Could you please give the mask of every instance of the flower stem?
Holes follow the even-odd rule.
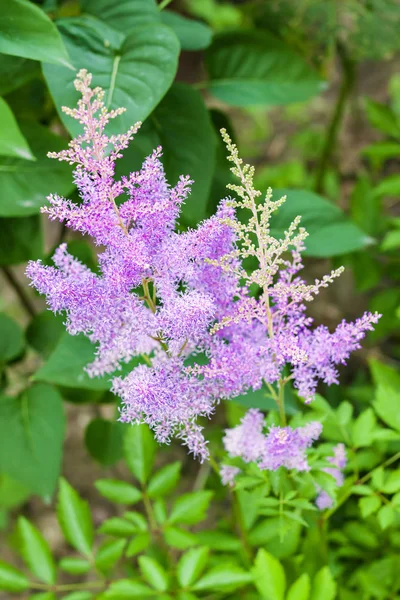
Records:
[[[278,386],[278,394],[276,400],[277,404],[278,404],[280,420],[280,426],[282,427],[286,427],[287,423],[286,418],[284,400],[284,388],[285,384],[282,379],[281,381],[280,379]]]

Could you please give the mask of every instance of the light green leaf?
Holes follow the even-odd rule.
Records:
[[[14,593],[23,592],[29,588],[29,582],[24,574],[13,567],[2,561],[0,561],[0,590],[12,592]]]
[[[210,45],[212,37],[212,30],[204,23],[190,19],[176,12],[168,10],[163,10],[160,14],[162,22],[174,31],[180,43],[182,50],[193,51],[201,50],[206,48]]]
[[[181,463],[178,461],[167,465],[155,473],[149,482],[147,491],[150,498],[154,498],[167,495],[176,487],[180,477]]]
[[[21,504],[29,497],[29,490],[19,482],[2,473],[0,476],[0,511],[7,509],[12,508]]]
[[[137,533],[138,529],[136,525],[132,523],[125,519],[118,517],[113,517],[104,521],[100,527],[99,532],[117,537],[129,537]]]
[[[307,573],[303,573],[292,585],[289,589],[287,595],[286,600],[308,600],[311,588],[310,579],[309,575]]]
[[[212,568],[191,588],[196,591],[216,590],[220,591],[234,589],[244,586],[253,581],[252,575],[244,570],[239,565],[227,563],[229,564],[222,564]]]
[[[57,600],[56,595],[51,592],[45,592],[41,593],[38,593],[34,595],[29,597],[29,600]],[[64,599],[62,600],[65,600],[65,596]]]
[[[142,583],[139,582],[132,579],[122,579],[112,583],[102,595],[98,597],[98,600],[129,600],[132,598],[142,598],[150,596],[154,596],[154,591],[150,588]]]
[[[92,567],[90,562],[80,557],[65,557],[60,560],[59,564],[59,568],[69,574],[74,575],[82,575],[88,573]]]
[[[47,157],[47,151],[60,151],[66,147],[65,141],[45,127],[36,123],[20,121],[19,125],[37,161],[28,161],[20,158],[0,157],[0,217],[20,217],[39,213],[42,206],[46,204],[46,197],[51,193],[56,193],[62,196],[70,193],[74,186],[71,174],[71,166]]]
[[[362,517],[365,518],[377,511],[381,505],[381,500],[378,496],[372,495],[374,496],[370,496],[362,497],[359,501],[359,505]]]
[[[332,576],[328,567],[326,566],[321,569],[316,575],[314,579],[312,587],[312,591],[310,600],[321,600],[322,597],[325,600],[333,600],[336,596],[336,592],[337,586]]]
[[[19,324],[5,314],[0,313],[0,362],[8,362],[18,357],[23,352],[25,341],[23,332]]]
[[[378,102],[366,98],[366,111],[367,117],[372,126],[377,128],[382,132],[392,137],[400,137],[400,124],[395,114],[390,107]]]
[[[87,556],[91,556],[93,541],[93,525],[89,506],[69,484],[63,477],[60,482],[57,507],[57,514],[59,522],[65,538],[76,550]]]
[[[11,265],[23,263],[27,261],[42,258],[43,254],[43,236],[42,221],[39,215],[20,218],[0,218],[0,265]]]
[[[97,549],[95,560],[97,568],[103,573],[107,575],[113,568],[122,555],[126,544],[125,540],[112,540],[103,542],[101,546]]]
[[[391,494],[395,493],[400,490],[400,469],[396,469],[398,470],[391,471],[386,479],[382,488],[382,491],[386,494]]]
[[[369,408],[360,414],[354,422],[352,426],[352,439],[355,448],[359,447],[368,446],[372,443],[373,439],[373,433],[376,426],[376,418],[373,409]]]
[[[68,55],[62,41],[57,28],[47,15],[38,6],[27,0],[9,0],[2,8],[0,15],[0,52],[6,54],[52,63],[70,66]]]
[[[155,589],[160,592],[165,592],[168,588],[169,582],[167,574],[162,566],[158,562],[151,558],[147,556],[140,556],[138,559],[139,566],[143,576],[150,585]]]
[[[144,551],[149,545],[151,541],[150,533],[146,532],[142,532],[137,534],[129,543],[126,552],[126,556],[129,558],[135,555]]]
[[[49,545],[42,535],[28,520],[21,516],[18,520],[18,533],[21,552],[25,562],[33,574],[41,581],[50,585],[54,584],[56,580],[56,570],[54,560]]]
[[[105,91],[105,101],[108,108],[126,107],[126,112],[108,126],[108,133],[120,133],[129,129],[135,122],[144,120],[161,100],[172,83],[176,73],[179,50],[179,42],[170,28],[157,23],[140,26],[127,36],[112,29],[105,23],[94,18],[84,16],[60,21],[59,27],[71,58],[76,67],[86,68],[93,73],[93,85],[102,87]],[[82,132],[82,125],[61,111],[63,104],[74,108],[80,95],[75,89],[73,83],[75,73],[66,68],[44,65],[43,70],[47,83],[63,122],[73,137]]]
[[[378,521],[382,529],[387,529],[391,525],[392,525],[395,519],[395,509],[389,504],[384,505],[379,511],[377,515]]]
[[[385,384],[379,384],[376,390],[375,400],[373,404],[375,410],[380,418],[390,427],[400,432],[400,388],[394,388]]]
[[[267,600],[283,600],[285,591],[286,583],[285,573],[279,561],[263,549],[260,549],[257,554],[253,569],[254,583],[261,596]]]
[[[193,546],[197,545],[199,542],[197,535],[183,529],[176,527],[165,527],[163,531],[164,531],[164,537],[167,544],[173,548],[176,548],[180,550],[184,550]]]
[[[79,592],[74,592],[63,597],[63,600],[90,600],[94,599],[94,596],[92,592],[84,591],[77,591]]]
[[[177,577],[179,582],[182,587],[187,587],[192,585],[199,577],[207,564],[209,553],[209,549],[206,547],[200,547],[191,549],[182,556],[179,561],[177,567]]]
[[[156,451],[156,444],[153,435],[147,425],[133,425],[126,428],[124,440],[124,446],[125,458],[129,468],[138,481],[143,484],[147,481],[152,470]]]
[[[380,248],[382,252],[392,251],[400,247],[400,229],[394,230],[387,232],[381,244]]]
[[[1,124],[0,139],[0,156],[8,156],[21,158],[27,160],[36,160],[32,153],[26,140],[19,129],[18,124],[11,110],[6,102],[3,98],[0,98],[0,120]]]
[[[400,193],[400,175],[396,174],[387,177],[381,180],[379,184],[375,187],[373,191],[374,195],[378,197],[383,196],[393,196],[397,197]]]
[[[298,55],[288,46],[268,32],[254,30],[250,32],[234,31],[217,35],[207,53],[206,64],[209,76],[209,87],[212,94],[222,101],[234,106],[260,105],[282,105],[306,100],[321,91],[325,86],[315,71]]]
[[[191,525],[195,524],[204,519],[213,494],[211,491],[202,490],[200,491],[185,494],[178,498],[174,504],[169,519],[169,523],[172,524],[177,523]]]
[[[116,421],[111,421],[99,418],[89,423],[85,431],[85,444],[91,456],[103,466],[112,466],[122,458],[123,454],[123,425]]]
[[[45,496],[51,495],[54,491],[60,471],[65,422],[62,399],[58,392],[50,386],[43,384],[36,384],[22,393],[18,398],[0,397],[0,470],[28,487],[32,492]]]
[[[140,500],[142,496],[142,494],[139,489],[124,481],[112,479],[100,479],[95,482],[95,486],[102,496],[103,496],[112,502],[119,504],[134,504]]]
[[[81,4],[83,11],[102,20],[110,26],[123,33],[128,33],[141,26],[160,22],[160,13],[155,0],[119,0],[117,3],[112,0],[82,0]]]

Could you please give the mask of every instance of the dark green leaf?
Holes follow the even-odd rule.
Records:
[[[249,583],[252,582],[253,578],[251,574],[245,571],[239,566],[235,564],[223,564],[212,568],[193,586],[193,590],[199,591],[210,590],[223,590],[236,589]]]
[[[92,15],[102,20],[110,26],[123,33],[127,33],[141,26],[160,22],[160,14],[155,0],[124,0],[119,0],[117,3],[112,0],[81,0],[82,9],[87,13]]]
[[[95,482],[95,486],[102,496],[115,503],[126,504],[134,504],[140,500],[143,494],[135,487],[124,481],[112,479],[100,479]]]
[[[312,590],[310,600],[321,600],[322,597],[325,600],[333,600],[336,596],[336,584],[330,572],[329,567],[323,567],[316,575],[313,582],[312,586]]]
[[[185,494],[178,498],[173,506],[169,519],[169,524],[175,524],[175,523],[191,525],[195,524],[204,519],[213,494],[211,491],[204,490]]]
[[[177,577],[179,582],[182,587],[187,587],[192,585],[199,577],[207,564],[209,553],[209,549],[206,547],[197,547],[199,548],[194,548],[185,553],[180,559],[177,566]]]
[[[64,320],[64,317],[60,315],[54,315],[50,310],[46,310],[34,316],[30,322],[26,331],[27,342],[38,352],[47,358],[56,346],[62,334],[66,330],[63,324]]]
[[[32,60],[17,57],[9,55],[1,54],[0,57],[0,95],[3,96],[22,86],[27,83],[33,78],[40,74],[40,63]]]
[[[138,559],[139,566],[143,576],[148,583],[155,589],[160,592],[165,592],[168,588],[169,582],[167,574],[162,566],[158,562],[151,558],[147,556],[140,556]]]
[[[10,565],[0,560],[0,590],[3,590],[15,593],[23,592],[29,588],[29,582],[25,575]]]
[[[28,520],[21,516],[18,520],[18,532],[21,552],[25,562],[33,574],[41,581],[50,585],[54,584],[56,580],[56,570],[54,560],[49,546],[47,542],[40,533]]]
[[[111,571],[117,562],[121,557],[124,550],[126,544],[125,540],[113,540],[111,541],[106,541],[98,548],[95,559],[96,566],[102,573],[107,574]]]
[[[0,156],[8,156],[20,158],[27,160],[35,160],[33,155],[26,140],[19,129],[17,122],[10,108],[3,98],[0,98],[0,120],[1,124],[0,141]]]
[[[2,6],[0,17],[0,52],[36,60],[69,66],[69,61],[67,53],[57,29],[48,16],[37,6],[27,0],[11,0]]]
[[[305,61],[283,42],[266,31],[260,32],[254,30],[250,32],[236,31],[220,34],[215,38],[207,53],[206,63],[210,80],[209,85],[211,92],[219,99],[231,105],[237,106],[256,105],[280,105],[303,101],[320,92],[325,87],[318,75]]]
[[[153,435],[147,425],[133,425],[126,428],[124,440],[124,446],[125,458],[129,468],[138,481],[143,484],[147,481],[152,469],[156,451],[156,444]]]
[[[34,216],[19,218],[0,218],[0,265],[11,265],[23,263],[29,260],[41,258],[43,253],[43,237],[42,224],[39,214]]]
[[[283,600],[286,586],[286,582],[285,573],[279,561],[263,549],[260,549],[257,554],[253,570],[254,582],[257,589],[263,598],[267,600]]]
[[[161,100],[172,83],[176,72],[179,49],[179,43],[175,35],[168,27],[157,23],[140,26],[127,36],[112,29],[103,22],[91,17],[79,17],[60,21],[59,27],[73,63],[80,68],[86,68],[93,73],[93,86],[100,85],[105,91],[105,101],[108,108],[126,107],[126,112],[108,126],[108,131],[115,133],[128,130],[135,122],[144,120]],[[76,105],[79,95],[72,84],[76,73],[66,68],[44,65],[43,70],[49,88],[64,124],[73,136],[81,133],[82,127],[78,122],[61,112],[61,106],[66,105],[72,107]]]
[[[4,397],[0,398],[0,471],[7,473],[18,481],[20,481],[35,493],[45,496],[51,495],[55,488],[59,474],[61,463],[65,421],[62,399],[56,390],[50,386],[43,384],[37,384],[26,390],[19,398]]]
[[[91,567],[91,563],[85,559],[78,557],[66,557],[60,560],[59,565],[60,569],[72,575],[81,575],[85,574],[90,571]]]
[[[123,424],[99,418],[90,422],[87,427],[85,433],[85,445],[92,457],[104,466],[111,466],[123,457]]]
[[[194,51],[205,49],[210,45],[212,37],[212,30],[208,26],[201,22],[193,20],[175,12],[168,10],[163,10],[161,13],[161,21],[172,29],[175,33],[183,50]]]
[[[39,213],[42,206],[46,204],[46,197],[51,193],[56,193],[62,196],[70,193],[74,186],[71,175],[71,166],[47,157],[47,151],[60,151],[66,147],[66,142],[41,125],[30,122],[20,122],[21,130],[37,160],[29,161],[18,158],[9,158],[1,157],[0,162],[0,217],[20,217]]]
[[[58,497],[57,510],[58,519],[65,538],[76,550],[87,556],[91,556],[93,540],[93,525],[89,506],[68,483],[65,479],[61,479]]]
[[[3,313],[0,313],[0,362],[8,362],[19,356],[23,351],[25,343],[23,332],[18,323]]]
[[[167,465],[155,473],[155,475],[150,479],[147,492],[150,498],[155,498],[169,494],[176,486],[180,478],[181,462],[175,462]]]

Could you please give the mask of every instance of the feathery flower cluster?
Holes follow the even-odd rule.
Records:
[[[197,418],[211,415],[217,402],[275,383],[279,386],[290,379],[307,402],[312,399],[319,379],[331,384],[338,381],[337,365],[343,364],[379,316],[368,313],[353,323],[342,322],[332,334],[323,326],[312,329],[312,319],[305,317],[305,304],[339,274],[339,269],[309,286],[297,274],[303,268],[300,254],[306,234],[295,218],[282,239],[275,239],[270,233],[269,217],[285,200],[273,201],[269,190],[265,202],[258,202],[260,194],[253,186],[253,168],[243,164],[227,134],[223,133],[240,185],[233,187],[240,200],[222,199],[215,216],[204,221],[194,230],[177,233],[175,228],[182,204],[190,193],[190,178],[182,176],[173,188],[167,183],[161,159],[161,148],[157,148],[144,162],[140,170],[120,179],[115,178],[115,163],[138,129],[136,124],[126,134],[106,136],[106,125],[124,110],[106,111],[101,88],[91,89],[91,75],[81,70],[74,85],[82,95],[77,108],[63,110],[82,124],[83,134],[70,142],[68,149],[49,155],[75,165],[74,177],[82,202],[78,204],[55,195],[50,195],[42,212],[91,238],[100,249],[98,256],[98,272],[93,272],[69,254],[65,243],[57,249],[53,258],[54,266],[45,266],[39,261],[29,263],[26,273],[37,290],[46,295],[50,310],[65,313],[67,330],[73,335],[83,333],[97,346],[96,359],[87,368],[90,377],[110,373],[113,391],[122,399],[121,420],[134,423],[147,422],[160,442],[168,442],[174,435],[182,440],[201,461],[209,455]],[[301,442],[303,433],[284,428],[270,433],[268,437],[274,462],[261,464],[305,467],[304,451],[312,436]],[[134,357],[141,361],[124,379],[113,373]],[[252,256],[259,262],[257,268],[248,275],[241,261]],[[250,216],[246,224],[236,218],[236,208],[250,209]],[[283,366],[291,372],[282,380]],[[269,461],[265,452],[256,459]],[[299,442],[301,450],[295,455],[294,448]],[[199,353],[208,360],[197,361]],[[278,449],[286,449],[278,459]]]
[[[327,460],[334,466],[325,468],[322,470],[334,477],[337,487],[341,487],[344,482],[344,476],[342,472],[347,463],[346,453],[344,444],[340,443],[333,448],[334,454],[332,457],[328,457]],[[317,507],[321,510],[332,507],[333,503],[333,500],[325,490],[320,490],[316,500]]]

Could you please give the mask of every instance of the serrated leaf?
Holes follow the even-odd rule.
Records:
[[[155,473],[153,477],[150,480],[148,485],[147,492],[150,498],[155,498],[159,496],[163,496],[169,494],[176,486],[180,478],[181,462],[175,462],[167,465]]]
[[[167,590],[169,585],[169,580],[167,574],[162,566],[155,560],[147,556],[140,556],[138,559],[139,567],[141,571],[143,576],[150,585],[159,592],[163,592]]]
[[[311,587],[310,578],[307,573],[303,573],[291,586],[288,591],[286,598],[286,600],[308,600],[309,598]]]
[[[0,561],[0,590],[12,592],[14,593],[23,592],[29,588],[29,582],[25,575],[21,572],[3,561]]]
[[[182,495],[174,504],[169,517],[169,523],[173,524],[177,523],[191,525],[195,524],[204,519],[213,494],[212,492],[203,490]]]
[[[59,564],[59,568],[69,574],[74,575],[81,575],[85,574],[89,572],[91,568],[91,563],[84,559],[80,557],[65,557],[60,560]]]
[[[100,479],[95,482],[95,486],[102,496],[115,503],[119,504],[134,504],[142,498],[142,492],[132,485],[124,481],[112,479]]]
[[[82,499],[66,480],[62,478],[60,482],[57,507],[57,514],[59,522],[65,538],[76,550],[87,556],[91,556],[92,552],[93,538],[93,527],[90,509],[88,503]]]
[[[325,566],[316,575],[313,581],[311,595],[310,600],[321,600],[322,597],[325,600],[333,600],[336,596],[336,592],[337,586],[330,572],[329,567]]]
[[[112,570],[117,562],[121,558],[126,544],[125,540],[112,540],[110,541],[105,541],[98,549],[96,553],[95,560],[96,566],[102,573],[107,574]]]
[[[156,451],[156,444],[152,433],[147,425],[133,425],[126,428],[124,440],[124,451],[127,464],[130,470],[139,482],[143,484],[147,481],[152,470]]]
[[[42,9],[27,0],[11,0],[2,6],[0,17],[0,53],[23,57],[35,60],[70,66],[69,58],[56,26]]]
[[[207,563],[209,554],[209,549],[206,547],[200,547],[198,548],[194,548],[185,553],[180,559],[177,566],[177,577],[179,582],[182,587],[186,587],[190,586],[199,578]]]
[[[176,72],[179,49],[179,42],[170,28],[158,23],[142,25],[126,36],[111,28],[105,23],[93,17],[81,16],[60,21],[59,28],[72,61],[78,68],[86,68],[93,73],[93,85],[102,87],[105,91],[105,101],[108,108],[114,109],[123,106],[127,111],[115,121],[110,123],[108,130],[110,134],[128,130],[136,121],[142,121],[149,115],[165,94],[172,83]],[[82,132],[82,127],[77,121],[61,112],[61,105],[75,106],[80,95],[73,86],[75,72],[65,68],[44,65],[43,70],[45,78],[63,123],[74,137]]]
[[[270,600],[283,600],[286,586],[286,580],[283,568],[277,559],[263,549],[260,549],[257,554],[252,572],[253,572],[255,586],[263,599]]]
[[[49,545],[42,535],[28,520],[21,516],[18,520],[18,526],[17,526],[21,552],[25,562],[33,574],[41,581],[50,585],[55,583],[56,577],[56,570],[54,560]]]
[[[228,564],[230,563],[216,566],[211,569],[193,585],[192,589],[195,591],[201,591],[212,590],[214,591],[234,589],[241,587],[253,581],[252,575],[244,570],[236,564]]]

